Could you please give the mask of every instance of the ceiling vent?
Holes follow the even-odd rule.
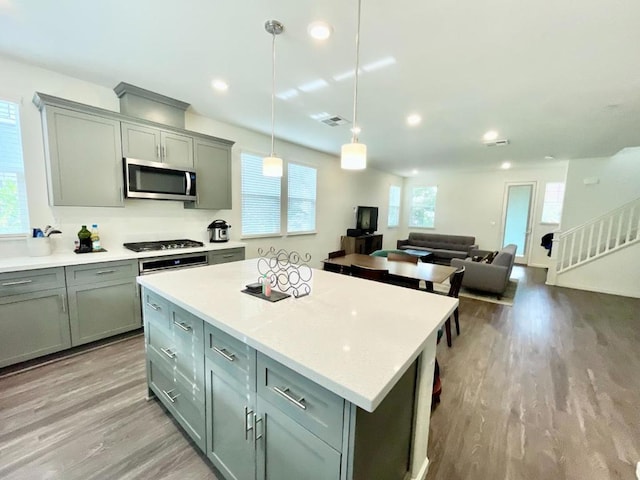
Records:
[[[510,141],[507,139],[500,139],[502,140],[486,141],[484,143],[485,145],[490,147],[495,146],[505,146],[509,145]]]
[[[321,122],[329,126],[334,127],[344,125],[350,122],[347,121],[347,120],[339,116],[332,116],[321,120]]]

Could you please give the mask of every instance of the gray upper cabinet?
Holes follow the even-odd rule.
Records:
[[[122,122],[122,152],[124,157],[150,161],[162,162],[179,167],[193,168],[194,162],[194,156],[193,139],[189,136],[138,124]]]
[[[231,149],[230,145],[202,139],[194,137],[195,165],[197,180],[197,202],[185,202],[185,208],[214,209],[232,209]]]
[[[83,113],[47,105],[43,121],[46,141],[45,146],[48,161],[47,168],[49,187],[49,201],[52,206],[96,206],[123,207],[123,183],[120,128],[120,122],[106,117]]]

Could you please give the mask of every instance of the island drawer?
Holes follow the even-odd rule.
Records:
[[[52,268],[3,273],[0,274],[0,297],[58,288],[65,288],[64,267]]]
[[[205,355],[209,359],[218,367],[225,371],[234,379],[251,391],[256,391],[256,351],[245,343],[223,332],[219,329],[208,324],[205,324]]]
[[[194,358],[199,357],[204,365],[204,360],[203,355],[204,351],[204,324],[203,320],[199,318],[179,307],[172,305],[170,310],[171,334],[177,348],[186,353]]]
[[[167,334],[169,334],[171,330],[170,313],[170,304],[167,300],[144,287],[143,292],[142,306],[144,315],[143,316],[146,325],[153,323],[159,327],[164,329]]]
[[[344,402],[342,398],[263,354],[258,352],[257,361],[257,389],[258,395],[264,398],[284,413],[339,451],[342,449],[343,416]]]
[[[239,248],[234,248],[230,249],[209,251],[208,254],[208,258],[209,264],[218,264],[231,262],[245,260],[245,249],[242,247]]]
[[[196,385],[185,381],[179,376],[174,375],[165,366],[163,361],[159,359],[154,350],[147,351],[148,359],[147,366],[148,370],[149,384],[151,388],[163,404],[203,452],[205,451],[205,429],[206,431],[204,400],[203,391]]]
[[[83,285],[90,283],[131,278],[138,276],[138,263],[134,260],[127,260],[125,261],[120,261],[96,263],[85,265],[78,265],[66,267],[66,280],[68,286]]]
[[[187,347],[182,342],[167,334],[165,330],[158,326],[155,322],[151,322],[147,326],[145,333],[147,338],[147,349],[154,351],[158,358],[162,360],[168,369],[173,370],[182,375],[186,381],[200,385],[204,385],[204,364],[202,353],[198,353]],[[204,395],[201,400],[204,401]]]

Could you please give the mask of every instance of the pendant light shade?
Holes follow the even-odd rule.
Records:
[[[284,28],[282,24],[275,20],[270,20],[265,23],[265,30],[272,35],[272,82],[271,105],[271,155],[263,158],[263,175],[271,177],[283,177],[283,160],[277,156],[274,151],[275,123],[275,40],[276,36],[283,32]]]
[[[360,170],[366,168],[367,150],[366,145],[362,144],[358,142],[358,134],[360,130],[357,121],[357,104],[358,88],[359,66],[359,43],[360,31],[361,9],[361,0],[358,0],[357,25],[356,38],[356,59],[354,79],[353,119],[353,123],[351,143],[343,145],[341,149],[341,168],[351,170]]]

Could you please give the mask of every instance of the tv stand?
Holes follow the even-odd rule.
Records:
[[[382,249],[382,243],[383,235],[373,233],[371,234],[366,234],[355,237],[341,236],[341,249],[345,250],[346,254],[356,253],[368,255],[374,251]]]

